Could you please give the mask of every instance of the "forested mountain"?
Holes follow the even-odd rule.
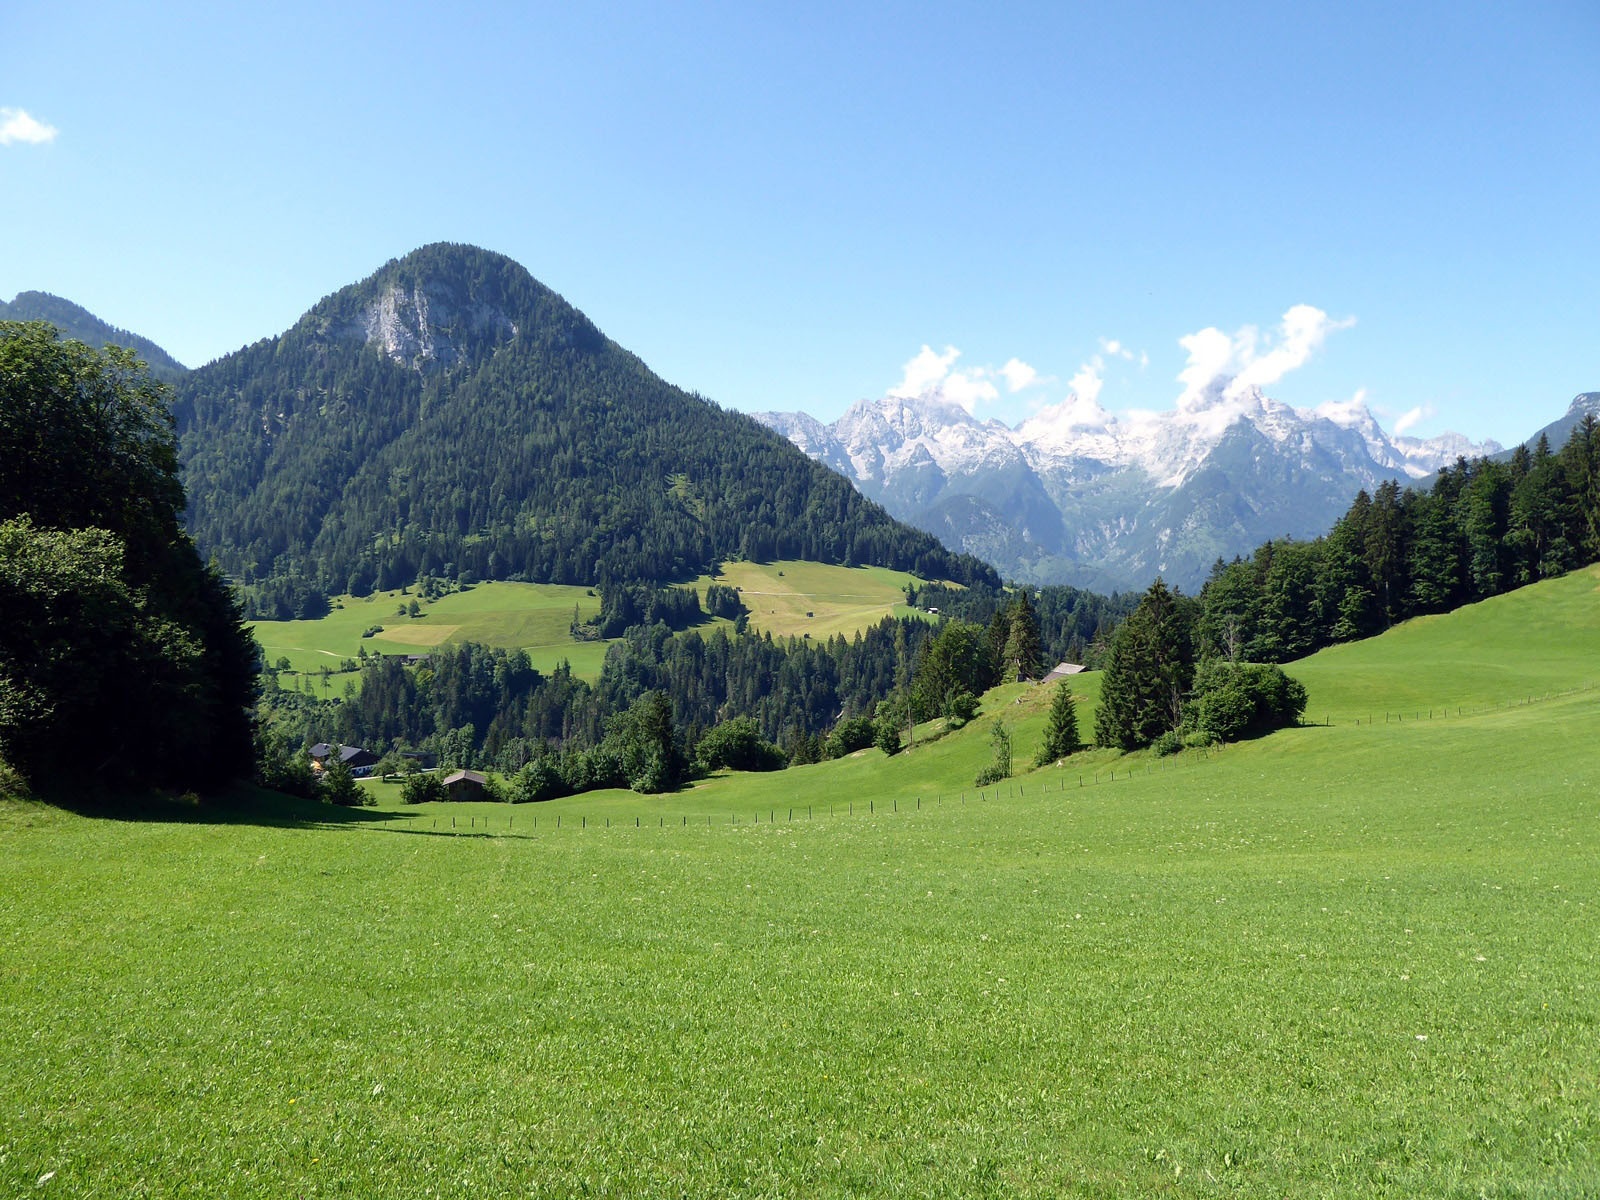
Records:
[[[1542,439],[1550,446],[1564,446],[1587,415],[1600,419],[1600,392],[1586,392],[1575,396],[1563,416],[1545,426],[1523,442],[1522,446],[1530,451],[1534,450]],[[1498,460],[1509,461],[1516,451],[1510,450],[1495,456]]]
[[[204,553],[215,554],[264,616],[304,613],[320,593],[394,586],[423,574],[589,584],[683,578],[726,558],[797,557],[832,563],[886,565],[928,577],[997,583],[993,569],[905,526],[770,430],[664,382],[511,259],[473,247],[438,244],[414,252],[316,304],[293,328],[193,371],[178,384],[176,408],[192,532]]]
[[[173,383],[188,370],[158,345],[146,338],[109,324],[75,303],[45,292],[26,291],[20,293],[8,304],[0,300],[0,320],[21,322],[46,321],[56,326],[64,338],[79,340],[96,349],[110,344],[132,349],[148,366],[150,375],[159,381]]]

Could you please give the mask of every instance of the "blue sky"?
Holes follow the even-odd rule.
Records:
[[[191,366],[282,330],[320,297],[430,240],[472,241],[515,257],[668,379],[737,409],[802,409],[830,419],[854,400],[933,380],[986,414],[1012,422],[1078,386],[1110,409],[1171,407],[1197,369],[1250,369],[1273,395],[1304,408],[1357,395],[1414,434],[1450,429],[1511,443],[1560,414],[1574,392],[1600,388],[1600,12],[1593,0],[1533,4],[553,5],[108,5],[11,0],[0,15],[0,295],[50,290],[157,341]]]

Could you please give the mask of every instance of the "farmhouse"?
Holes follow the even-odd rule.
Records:
[[[350,767],[353,773],[359,777],[370,772],[371,768],[379,762],[379,756],[361,747],[347,746],[337,747],[327,743],[318,743],[311,747],[309,752],[315,770],[324,770],[329,764],[329,760],[337,756],[337,760]]]
[[[1040,684],[1049,684],[1083,672],[1086,668],[1082,665],[1063,661],[1056,666],[1040,680]]]
[[[486,793],[487,777],[480,773],[468,770],[460,770],[446,777],[443,781],[449,799],[453,801],[484,800]]]

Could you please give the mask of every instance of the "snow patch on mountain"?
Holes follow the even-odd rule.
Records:
[[[859,401],[830,426],[804,413],[755,413],[755,418],[785,435],[814,458],[848,462],[856,478],[882,483],[920,451],[947,472],[961,473],[1022,459],[1035,469],[1060,469],[1088,463],[1103,469],[1138,468],[1159,488],[1178,488],[1203,464],[1231,427],[1245,422],[1284,453],[1298,453],[1328,442],[1351,448],[1342,431],[1356,434],[1375,468],[1421,479],[1462,455],[1492,454],[1501,448],[1494,442],[1475,443],[1454,432],[1426,439],[1388,435],[1362,400],[1337,402],[1300,410],[1267,396],[1256,386],[1230,390],[1230,380],[1217,380],[1170,411],[1132,411],[1113,415],[1092,400],[1070,395],[1059,404],[1044,408],[1012,428],[997,420],[979,420],[962,407],[935,394],[914,398],[895,396]]]
[[[1110,574],[1142,587],[1136,572],[1164,569],[1184,556],[1178,582],[1190,587],[1217,554],[1247,553],[1267,537],[1314,535],[1325,530],[1361,488],[1373,489],[1385,479],[1422,479],[1458,458],[1496,452],[1500,447],[1451,434],[1425,439],[1389,435],[1361,399],[1296,409],[1238,378],[1219,377],[1187,390],[1174,410],[1110,413],[1092,396],[1072,395],[1013,426],[979,417],[937,393],[859,401],[830,425],[802,413],[753,414],[813,457],[854,479],[863,491],[901,517],[972,549],[995,544],[994,529],[1005,522],[1029,548],[1018,560],[995,564],[1019,577],[1074,579]]]

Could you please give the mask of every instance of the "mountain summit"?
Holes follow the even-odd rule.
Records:
[[[1169,412],[1108,413],[1093,401],[1072,396],[1011,428],[996,420],[980,420],[938,394],[860,401],[830,425],[800,413],[754,414],[813,457],[845,474],[896,515],[994,563],[1008,578],[1106,589],[1143,587],[1158,573],[1187,590],[1196,590],[1217,558],[1246,554],[1271,537],[1313,537],[1326,531],[1359,491],[1391,478],[1422,478],[1459,456],[1494,452],[1498,444],[1474,445],[1456,434],[1425,440],[1389,436],[1359,401],[1299,410],[1267,396],[1258,388],[1219,379]]]
[[[1535,448],[1541,437],[1545,438],[1550,447],[1557,449],[1562,447],[1585,418],[1591,416],[1600,418],[1600,392],[1588,392],[1575,395],[1563,416],[1545,426],[1531,436],[1522,444],[1531,450]],[[1510,457],[1508,453],[1502,457]]]
[[[111,343],[131,349],[148,364],[151,375],[162,382],[172,383],[182,376],[187,369],[153,341],[107,323],[76,303],[46,292],[27,291],[19,293],[9,304],[0,300],[0,321],[46,321],[56,326],[62,336],[83,342],[96,349]]]
[[[825,562],[892,566],[959,581],[994,578],[991,567],[948,551],[927,533],[908,528],[759,424],[665,383],[514,261],[476,247],[442,244],[422,248],[314,305],[290,330],[196,369],[179,382],[176,406],[192,531],[203,552],[216,554],[262,612],[283,613],[315,594],[396,586],[423,574],[589,584],[691,577],[725,558],[803,557]]]

